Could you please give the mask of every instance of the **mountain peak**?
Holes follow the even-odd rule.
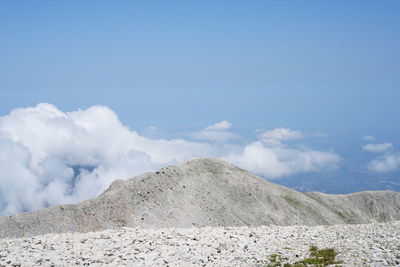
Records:
[[[154,172],[145,173],[127,180],[115,180],[110,187],[97,198],[73,205],[57,206],[30,213],[20,213],[0,219],[0,237],[21,237],[56,232],[84,232],[128,226],[129,227],[161,228],[168,227],[183,227],[265,225],[273,224],[282,225],[290,225],[303,224],[307,225],[381,222],[400,219],[400,193],[392,192],[368,192],[346,195],[330,195],[319,193],[302,193],[270,182],[235,166],[221,159],[213,158],[199,158],[186,161],[179,165],[166,167]]]

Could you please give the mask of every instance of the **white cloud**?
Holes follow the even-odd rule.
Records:
[[[230,140],[238,139],[238,136],[235,134],[231,132],[223,131],[215,131],[203,130],[198,132],[192,133],[192,137],[199,140],[204,140],[222,143],[222,142],[226,142]]]
[[[228,121],[224,120],[225,121],[218,122],[212,125],[207,126],[205,129],[206,130],[212,130],[210,131],[219,130],[226,130],[230,128],[231,128],[232,124]]]
[[[378,153],[383,152],[391,148],[392,148],[393,145],[390,143],[383,143],[379,144],[368,144],[362,147],[362,149],[369,152],[373,152]]]
[[[372,136],[363,136],[362,139],[365,140],[370,141],[376,139]]]
[[[234,153],[226,157],[226,159],[239,166],[271,179],[277,178],[298,173],[316,172],[324,170],[335,170],[341,158],[336,154],[331,152],[323,152],[306,149],[302,149],[292,148],[282,144],[276,143],[271,144],[271,143],[261,141],[257,141],[246,145],[240,153]]]
[[[94,106],[89,109],[63,113],[51,104],[40,104],[34,107],[15,109],[9,115],[0,117],[0,216],[22,211],[31,211],[51,205],[78,202],[98,195],[116,178],[126,179],[146,171],[154,170],[166,165],[175,164],[192,157],[221,157],[229,160],[248,170],[270,178],[277,178],[298,173],[322,171],[336,167],[339,157],[334,153],[295,148],[283,144],[279,142],[274,143],[270,140],[259,140],[244,146],[230,144],[226,142],[239,136],[227,131],[232,124],[225,121],[210,126],[199,132],[203,134],[202,140],[214,140],[210,141],[197,142],[180,139],[151,139],[140,135],[122,124],[115,113],[105,106]],[[276,131],[275,139],[285,140],[301,137],[301,132],[287,129]]]
[[[227,131],[232,125],[230,122],[223,120],[225,121],[222,121],[206,127],[200,131],[192,133],[191,136],[196,139],[222,143],[222,142],[226,142],[232,140],[240,138],[235,134],[231,132]]]
[[[265,139],[282,140],[286,140],[299,139],[304,137],[305,136],[301,131],[297,130],[292,130],[288,128],[275,128],[275,129],[268,131],[266,131],[261,134],[260,135],[261,138]]]
[[[387,172],[396,171],[400,169],[400,155],[392,154],[386,154],[372,161],[368,164],[368,169],[375,172],[379,172],[382,173]]]
[[[377,153],[384,153],[367,164],[367,169],[374,172],[382,173],[396,171],[400,169],[400,155],[395,153],[393,149],[393,144],[387,142],[379,144],[367,144],[361,148],[367,151]]]

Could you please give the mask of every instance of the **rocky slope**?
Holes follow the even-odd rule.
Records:
[[[170,166],[153,173],[146,173],[128,180],[117,180],[99,197],[74,205],[57,206],[30,213],[22,213],[0,218],[0,237],[21,237],[56,232],[85,232],[118,228],[123,226],[148,228],[222,226],[254,226],[274,224],[279,225],[308,225],[382,222],[400,219],[400,193],[389,191],[363,192],[346,195],[330,195],[319,193],[302,193],[267,181],[224,161],[217,159],[194,159],[177,166]]]

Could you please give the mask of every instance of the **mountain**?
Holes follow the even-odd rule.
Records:
[[[123,227],[163,228],[168,227],[182,227],[264,225],[274,224],[279,225],[308,225],[383,222],[400,219],[400,193],[391,191],[372,191],[341,195],[330,195],[316,192],[302,193],[270,182],[220,159],[194,159],[177,166],[170,166],[153,173],[146,173],[127,180],[116,180],[98,197],[78,204],[57,206],[29,213],[21,213],[6,217],[0,218],[0,238],[29,236],[55,232],[84,232]]]

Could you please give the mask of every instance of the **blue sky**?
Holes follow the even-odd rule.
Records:
[[[125,123],[139,127],[154,125],[176,128],[208,124],[225,119],[233,122],[238,127],[295,126],[398,126],[400,90],[400,30],[400,3],[396,1],[223,1],[155,1],[151,2],[119,1],[112,3],[108,1],[2,1],[0,11],[0,70],[1,114],[7,114],[11,108],[49,102],[65,110],[88,107],[94,104],[104,104],[116,111]]]
[[[0,215],[36,209],[56,204],[80,201],[99,194],[114,178],[126,178],[195,156],[218,156],[269,179],[303,191],[316,190],[333,193],[383,189],[400,190],[400,104],[400,1],[381,1],[112,1],[0,1]]]

